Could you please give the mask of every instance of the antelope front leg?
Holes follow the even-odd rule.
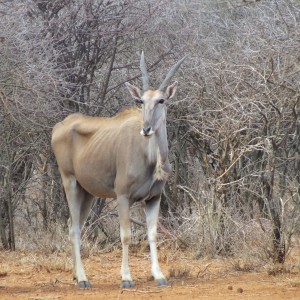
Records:
[[[129,216],[129,202],[127,198],[125,197],[118,197],[118,209],[120,225],[120,233],[122,245],[122,257],[121,274],[122,282],[121,286],[124,288],[130,288],[134,287],[134,283],[132,280],[129,267],[128,260],[129,245],[131,240],[131,226]]]
[[[154,278],[158,286],[164,286],[168,285],[168,283],[165,277],[161,271],[160,268],[158,260],[156,241],[157,237],[157,226],[160,204],[160,197],[158,198],[152,199],[148,201],[146,201],[146,216],[148,231],[148,239],[150,247],[151,261],[151,271]]]

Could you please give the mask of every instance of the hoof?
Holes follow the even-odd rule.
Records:
[[[169,285],[167,280],[165,279],[157,279],[159,280],[155,280],[156,284],[159,286],[168,286]]]
[[[92,288],[91,284],[87,281],[81,281],[77,283],[77,288],[82,289],[88,289]]]
[[[133,288],[134,286],[134,282],[132,281],[122,281],[121,286],[121,288],[128,289],[129,288]]]

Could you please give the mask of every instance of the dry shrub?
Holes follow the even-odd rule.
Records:
[[[56,223],[50,224],[46,230],[40,223],[40,226],[37,226],[37,229],[30,227],[22,225],[22,223],[17,223],[16,225],[17,237],[18,235],[17,243],[18,249],[25,251],[32,250],[49,254],[57,252],[64,252],[70,250],[69,244],[68,231],[65,225],[58,222]]]
[[[194,257],[199,258],[215,258],[220,256],[229,258],[232,266],[234,270],[249,272],[260,268],[272,262],[272,227],[270,222],[266,219],[250,219],[240,215],[235,207],[227,208],[224,213],[224,226],[225,230],[221,231],[220,217],[216,214],[212,213],[211,207],[209,203],[205,205],[200,205],[191,209],[194,213],[190,215],[190,211],[187,207],[180,212],[180,216],[167,219],[163,219],[161,223],[165,226],[163,232],[163,240],[165,244],[169,245],[173,248],[182,250],[193,253]]]

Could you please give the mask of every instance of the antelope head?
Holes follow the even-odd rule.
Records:
[[[149,79],[143,51],[141,55],[140,65],[141,73],[142,73],[143,91],[142,91],[137,87],[128,83],[126,83],[128,89],[130,93],[136,102],[138,104],[142,104],[143,125],[142,126],[141,135],[146,136],[150,136],[157,131],[160,127],[165,122],[166,118],[166,102],[170,99],[175,95],[177,87],[177,81],[170,85],[169,84],[171,79],[178,69],[183,61],[184,61],[185,57],[180,60],[170,69],[162,83],[157,90],[151,90],[149,86]]]

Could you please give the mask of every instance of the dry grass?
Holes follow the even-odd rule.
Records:
[[[299,269],[298,266],[295,265],[290,263],[286,263],[282,264],[277,263],[275,264],[271,264],[266,267],[267,271],[268,274],[274,276],[280,275],[283,274],[288,274],[299,273]],[[300,281],[300,278],[299,279]]]
[[[289,277],[283,280],[284,282],[288,284],[292,287],[296,287],[299,288],[300,286],[300,278],[298,275],[297,277],[293,276],[291,277]]]
[[[36,267],[35,265],[36,270],[40,271],[41,270],[45,270],[50,273],[52,271],[71,272],[72,270],[72,265],[71,260],[64,255],[65,256],[54,256],[49,258],[47,257],[39,257],[37,261],[36,262]]]
[[[48,255],[40,254],[36,254],[24,255],[20,262],[27,265],[31,265],[34,270],[37,271],[42,271],[46,270],[49,274],[51,271],[70,272],[72,269],[72,262],[71,258],[66,254],[68,253],[55,253]]]
[[[234,271],[243,272],[252,272],[257,270],[259,265],[259,262],[247,259],[233,259],[229,261],[231,262],[230,263],[233,268]]]
[[[168,278],[179,279],[191,277],[191,269],[189,267],[185,266],[178,266],[176,267],[172,266],[169,270]]]

